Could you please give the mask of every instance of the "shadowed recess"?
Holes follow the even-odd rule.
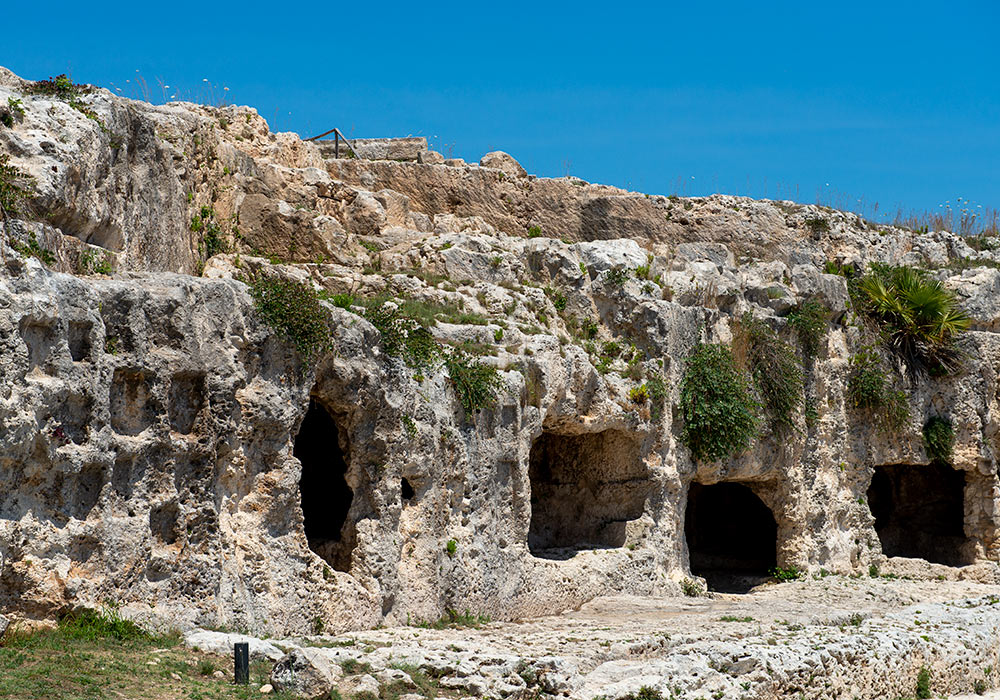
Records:
[[[300,490],[305,532],[310,548],[337,571],[349,571],[354,537],[354,528],[348,517],[354,495],[346,480],[349,457],[341,443],[337,424],[328,411],[317,401],[310,399],[310,405],[295,440],[293,454],[302,464]]]
[[[529,550],[536,556],[547,558],[569,558],[576,550],[624,547],[626,543],[627,523],[641,517],[650,488],[649,474],[641,458],[639,440],[623,432],[608,430],[600,433],[567,435],[545,432],[534,442],[530,455],[529,472],[532,514],[528,538]]]
[[[958,566],[972,563],[963,552],[967,539],[964,532],[964,473],[944,464],[924,465],[889,465],[876,467],[867,496],[884,555],[924,559],[930,562]]]
[[[706,485],[694,482],[690,486],[685,516],[685,533],[690,555],[691,573],[705,578],[711,590],[730,592],[745,592],[765,579],[770,569],[776,566],[777,526],[772,512],[750,488],[744,484],[728,482]]]

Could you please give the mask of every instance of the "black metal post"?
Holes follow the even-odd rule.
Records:
[[[249,644],[246,642],[238,642],[234,644],[234,679],[236,684],[241,684],[245,685],[249,683]]]
[[[339,158],[339,132],[335,131],[335,158]]]

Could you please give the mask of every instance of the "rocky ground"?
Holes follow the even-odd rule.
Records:
[[[649,686],[666,698],[893,698],[914,696],[922,667],[929,672],[929,688],[935,697],[957,692],[982,693],[1000,684],[1000,587],[967,581],[931,581],[818,575],[808,580],[760,586],[752,594],[670,598],[602,597],[566,614],[513,623],[482,623],[462,618],[439,629],[414,620],[414,625],[338,636],[316,636],[254,642],[253,655],[277,661],[271,683],[277,688],[315,698],[335,687],[345,696],[368,690],[377,694],[404,685],[416,694],[427,677],[436,690],[478,697],[524,697],[539,693],[588,700],[597,696],[620,697]],[[197,630],[186,635],[187,645],[223,654],[239,636]]]

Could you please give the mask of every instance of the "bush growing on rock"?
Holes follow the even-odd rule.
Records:
[[[716,461],[733,455],[747,448],[757,433],[759,405],[752,396],[749,379],[736,365],[730,348],[726,345],[699,343],[688,356],[681,384],[680,409],[684,426],[681,439],[691,452],[694,459],[701,461]]]
[[[890,379],[883,366],[883,362],[877,351],[869,346],[862,349],[851,357],[850,364],[851,368],[848,380],[848,399],[853,407],[858,409],[869,410],[875,413],[882,428],[888,430],[899,430],[910,417],[908,401],[905,392],[893,388]]]
[[[928,419],[923,428],[923,436],[926,452],[932,461],[945,464],[950,463],[954,444],[954,430],[952,422],[947,417],[933,416]]]
[[[30,187],[33,183],[32,179],[10,163],[8,154],[0,153],[0,220],[5,220],[10,216],[14,216],[24,213]]]
[[[865,275],[850,285],[851,296],[855,309],[875,326],[886,348],[902,361],[912,375],[926,373],[945,374],[957,371],[961,365],[961,353],[955,345],[956,338],[971,326],[971,318],[959,305],[956,296],[924,271],[905,266],[895,267],[873,264]]]
[[[788,316],[788,322],[794,331],[805,358],[813,358],[817,355],[820,344],[826,332],[829,315],[829,311],[820,301],[813,299],[809,299],[799,304]]]
[[[742,318],[738,327],[737,338],[741,345],[746,359],[746,364],[773,432],[777,432],[794,427],[793,415],[803,398],[803,371],[797,355],[789,345],[780,339],[774,331],[764,322],[747,313]]]
[[[451,383],[467,416],[471,416],[483,409],[495,404],[498,392],[502,386],[502,380],[496,368],[482,363],[465,352],[456,349],[445,357],[445,363]]]
[[[332,336],[330,328],[330,314],[322,304],[317,293],[311,284],[260,274],[250,282],[250,292],[257,310],[269,326],[294,346],[306,364],[312,363],[321,353],[332,349]]]

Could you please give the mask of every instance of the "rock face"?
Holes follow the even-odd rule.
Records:
[[[36,619],[113,598],[153,624],[227,626],[268,634],[365,628],[438,618],[448,609],[510,620],[558,612],[605,594],[657,595],[699,586],[732,563],[716,523],[743,521],[763,565],[866,574],[872,566],[921,576],[958,575],[993,581],[998,553],[997,368],[996,252],[972,250],[960,236],[871,226],[854,215],[815,207],[723,196],[692,199],[647,196],[567,178],[537,180],[489,167],[324,158],[317,145],[272,132],[250,108],[136,104],[99,89],[78,98],[93,118],[4,71],[0,95],[23,100],[25,120],[0,131],[0,151],[34,180],[29,210],[6,219],[0,284],[0,609]],[[806,362],[805,399],[795,413],[795,430],[779,439],[765,433],[744,454],[715,463],[696,463],[683,443],[676,404],[687,355],[699,341],[729,342],[742,315],[751,312],[789,339],[788,311],[814,297],[832,310],[816,358]],[[967,371],[945,378],[894,379],[907,392],[911,418],[889,434],[845,396],[851,356],[869,340],[847,311],[846,279],[827,270],[871,261],[927,266],[968,303],[976,324],[963,338]],[[445,367],[414,370],[386,353],[357,301],[379,297],[414,304],[437,319],[430,332],[443,344],[467,348],[499,371],[501,385],[494,406],[466,415]],[[241,277],[260,272],[309,282],[329,295],[334,349],[309,365],[261,319]],[[930,469],[920,430],[931,415],[949,416],[957,434],[950,472]],[[666,395],[652,401],[635,392],[655,379]],[[926,528],[918,538],[901,537],[913,523]]]

